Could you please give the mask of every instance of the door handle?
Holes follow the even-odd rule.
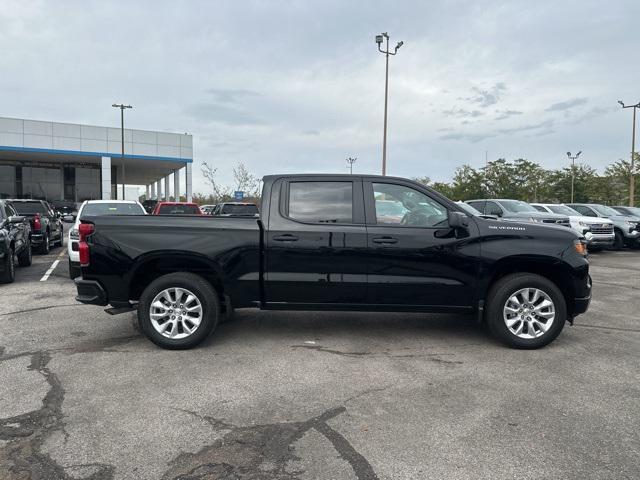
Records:
[[[285,242],[292,242],[296,241],[300,238],[296,236],[291,234],[285,234],[281,235],[275,236],[273,238],[274,241]]]
[[[372,239],[373,243],[382,244],[394,244],[398,242],[396,238],[388,236],[383,236],[385,237],[376,237]]]

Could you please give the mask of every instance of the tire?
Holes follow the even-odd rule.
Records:
[[[69,275],[70,279],[74,280],[76,277],[81,276],[82,272],[81,273],[81,268],[72,264],[71,260],[69,258],[68,263],[68,267]]]
[[[533,349],[545,346],[552,342],[561,332],[567,319],[567,310],[564,296],[555,283],[540,275],[529,273],[517,273],[508,275],[495,282],[490,289],[486,304],[486,320],[491,333],[501,342],[513,348],[526,349]],[[521,305],[527,307],[520,310],[512,308],[519,303],[512,301],[513,296],[518,300],[522,300]],[[507,315],[514,330],[521,329],[519,336],[507,326]],[[551,316],[551,308],[555,314],[552,319],[545,318],[541,315]],[[551,307],[546,307],[541,304],[548,301],[552,302]],[[523,299],[527,292],[523,289],[529,289],[529,300]],[[534,290],[538,290],[540,296],[534,300]],[[527,311],[533,303],[534,311]],[[529,331],[533,325],[533,332]],[[550,325],[545,324],[550,320]]]
[[[49,232],[45,232],[43,239],[43,243],[40,248],[40,253],[47,255],[50,251],[50,241]]]
[[[154,344],[167,349],[188,349],[200,344],[216,327],[220,319],[220,304],[217,293],[211,284],[201,277],[192,273],[184,272],[178,272],[165,275],[154,280],[143,292],[139,300],[138,309],[138,322],[141,330]],[[189,315],[194,315],[198,312],[185,312],[189,307],[194,308],[195,302],[191,300],[187,302],[190,293],[200,304],[200,315],[199,324],[191,323]],[[165,304],[162,308],[154,308],[154,315],[163,316],[154,322],[151,317],[154,300]],[[164,291],[169,291],[169,297],[156,298]],[[187,290],[186,294],[177,292],[174,289]],[[185,317],[183,321],[178,320],[180,312]],[[174,336],[182,338],[169,338],[170,332],[174,332]],[[184,328],[191,329],[193,333],[187,333]],[[178,309],[184,305],[184,310]],[[180,304],[179,300],[186,301]],[[172,304],[169,300],[177,302]],[[169,312],[177,314],[172,316]],[[166,335],[160,331],[165,330]]]
[[[12,248],[10,248],[7,255],[5,255],[4,262],[4,271],[0,275],[0,283],[13,283],[15,279],[14,253]]]
[[[625,243],[624,238],[622,232],[616,229],[615,232],[615,237],[613,245],[611,247],[612,250],[621,250],[624,246]]]
[[[18,256],[18,262],[21,267],[26,267],[32,265],[32,247],[30,241],[31,240],[27,240],[27,246],[23,250]]]

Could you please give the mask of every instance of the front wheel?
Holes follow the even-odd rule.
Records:
[[[567,318],[567,311],[566,304],[563,294],[553,282],[542,276],[530,273],[509,274],[499,280],[491,287],[487,300],[486,319],[492,334],[504,343],[514,348],[533,349],[542,347],[552,342],[561,333]]]
[[[12,248],[9,248],[6,253],[4,259],[4,269],[2,273],[0,273],[0,283],[10,283],[14,282],[15,278],[14,252]]]
[[[624,237],[621,231],[617,230],[615,230],[615,235],[614,242],[612,246],[612,250],[621,250],[624,246],[625,240],[624,242]]]
[[[49,232],[45,232],[43,239],[43,242],[41,246],[40,252],[45,255],[50,253],[50,239]]]
[[[201,277],[192,273],[184,272],[179,272],[162,276],[155,280],[143,291],[138,304],[138,321],[141,329],[150,340],[161,347],[169,349],[185,349],[193,347],[202,342],[216,327],[220,317],[220,304],[217,293],[211,285]]]

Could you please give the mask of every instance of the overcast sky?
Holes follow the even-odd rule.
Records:
[[[390,63],[388,174],[403,176],[428,176],[435,180],[449,180],[456,167],[465,163],[481,167],[487,151],[489,159],[525,157],[552,168],[566,164],[566,151],[583,150],[583,161],[600,168],[630,154],[631,110],[622,111],[615,101],[640,102],[640,28],[640,1],[424,1],[404,2],[286,1],[120,2],[1,0],[0,5],[0,116],[119,126],[118,112],[110,107],[114,101],[131,103],[135,108],[127,113],[128,127],[194,134],[194,191],[206,191],[198,166],[203,159],[217,166],[223,183],[232,184],[232,166],[242,160],[255,175],[286,172],[347,172],[346,156],[358,157],[355,172],[380,173],[384,82],[384,56],[376,52],[375,34],[389,31],[392,43],[403,40],[405,44]]]

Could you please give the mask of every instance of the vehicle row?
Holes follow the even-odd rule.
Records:
[[[37,249],[40,253],[47,254],[52,246],[63,246],[64,231],[60,213],[56,212],[48,202],[42,200],[24,199],[0,200],[0,283],[10,283],[14,281],[16,260],[19,266],[26,267],[31,265],[33,249]]]
[[[505,221],[540,223],[544,225],[562,226],[571,228],[585,238],[589,249],[596,250],[605,247],[620,249],[625,246],[632,247],[640,247],[640,208],[634,207],[616,206],[612,207],[600,204],[586,203],[553,204],[547,203],[528,203],[523,201],[511,199],[476,199],[466,201],[466,204],[472,207],[480,214]]]

